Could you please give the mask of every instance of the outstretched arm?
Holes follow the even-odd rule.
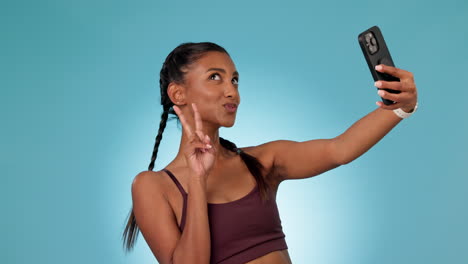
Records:
[[[301,142],[282,140],[270,142],[264,145],[274,155],[273,163],[281,178],[280,180],[308,178],[350,162],[362,155],[381,139],[394,127],[399,123],[402,119],[390,110],[401,108],[406,112],[411,112],[415,107],[417,100],[417,93],[412,73],[401,69],[385,65],[381,65],[381,71],[400,78],[400,82],[394,82],[378,81],[375,85],[379,88],[387,88],[402,91],[398,94],[393,94],[379,89],[379,95],[384,98],[397,102],[397,103],[387,106],[381,102],[377,102],[378,108],[362,118],[355,123],[342,134],[332,139],[320,139]]]

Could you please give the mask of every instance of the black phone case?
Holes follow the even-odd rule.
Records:
[[[370,71],[373,77],[374,81],[380,80],[387,81],[400,81],[400,79],[394,76],[376,71],[375,68],[376,65],[383,64],[395,67],[389,51],[386,44],[382,34],[378,26],[374,26],[370,28],[359,34],[358,40],[367,63]],[[377,43],[377,51],[372,54],[369,45],[371,45],[367,39],[366,41],[366,36],[369,32],[373,34]],[[385,105],[390,105],[396,102],[386,99],[380,97]],[[382,89],[391,93],[400,93],[400,91],[393,90],[386,88]],[[376,88],[380,90],[382,88]]]

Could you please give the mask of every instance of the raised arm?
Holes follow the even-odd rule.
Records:
[[[211,246],[206,191],[207,177],[213,166],[217,150],[212,145],[210,138],[203,134],[201,117],[195,104],[192,104],[195,125],[195,129],[189,124],[183,113],[178,107],[174,106],[175,111],[179,117],[188,140],[184,144],[183,151],[189,170],[186,223],[182,235],[179,230],[173,212],[161,186],[158,182],[158,177],[152,172],[143,172],[138,175],[132,184],[132,194],[135,218],[148,244],[160,264],[178,264],[193,263],[208,264],[210,260]]]
[[[412,112],[417,102],[417,92],[412,73],[401,69],[385,65],[379,65],[383,68],[375,68],[378,70],[400,78],[400,82],[391,82],[381,81],[374,83],[379,89],[387,88],[402,91],[398,94],[394,94],[379,90],[378,94],[382,97],[397,102],[395,104],[387,106],[381,102],[377,102],[378,108],[362,118],[355,123],[343,133],[335,138],[327,139],[320,139],[301,142],[283,140],[275,141],[264,144],[263,148],[267,148],[270,153],[274,156],[273,161],[274,166],[281,176],[281,180],[306,178],[314,176],[342,165],[351,162],[363,154],[373,146],[398,124],[402,119],[390,110],[401,108],[406,112]]]
[[[194,263],[208,263],[210,256],[210,249],[209,230],[207,212],[206,187],[204,182],[198,181],[193,177],[189,184],[189,190],[190,194],[187,199],[188,204],[187,209],[187,218],[183,233],[181,235],[173,212],[168,201],[165,197],[162,185],[157,179],[167,175],[159,175],[160,172],[150,172],[146,171],[141,173],[136,176],[132,184],[132,188],[133,208],[137,223],[148,245],[159,263],[163,264]]]

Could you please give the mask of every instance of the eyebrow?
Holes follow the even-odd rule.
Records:
[[[226,70],[225,70],[221,68],[211,68],[207,70],[207,72],[214,71],[219,71],[225,74],[226,74]],[[232,74],[235,75],[239,76],[239,73],[236,71]]]

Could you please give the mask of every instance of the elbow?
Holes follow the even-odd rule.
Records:
[[[338,166],[346,165],[347,164],[351,162],[352,160],[347,159],[349,160],[344,159],[342,160],[338,163],[339,165]]]
[[[170,264],[176,264],[193,263],[209,263],[209,258],[208,260],[204,258],[188,258],[190,259],[185,261],[183,260],[177,261],[173,261],[172,259],[167,262],[163,262],[165,263]]]
[[[170,259],[163,263],[168,264],[174,264],[173,259],[173,255]]]
[[[337,156],[336,154],[336,161],[335,161],[338,166],[346,165],[347,164],[354,160],[353,158],[350,158],[350,155],[347,155],[346,151],[342,151],[340,154],[339,152]]]
[[[171,264],[175,264],[196,263],[206,263],[206,264],[210,263],[210,253],[206,254],[202,254],[201,255],[200,250],[195,252],[187,252],[186,251],[184,255],[181,255],[173,253],[172,257],[166,262],[163,263]],[[200,253],[200,254],[196,254],[199,253]]]
[[[335,166],[336,167],[337,167],[348,164],[348,163],[352,161],[339,157],[336,157],[334,162]]]
[[[332,143],[330,149],[331,157],[333,157],[334,162],[336,166],[336,167],[348,164],[349,163],[353,160],[350,156],[348,151],[344,148],[340,146],[339,141],[340,143],[340,138],[335,138],[331,141]]]

